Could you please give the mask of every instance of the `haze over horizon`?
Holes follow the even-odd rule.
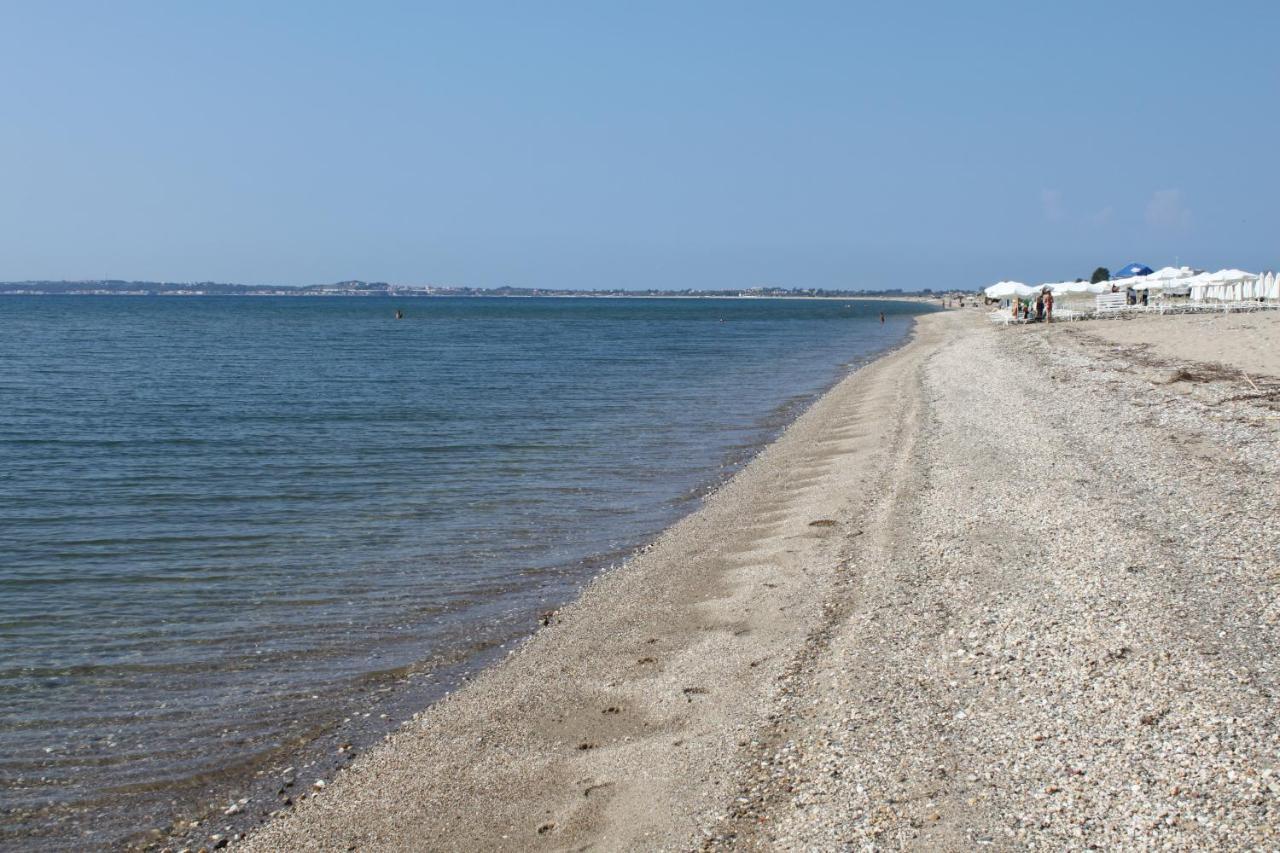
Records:
[[[583,3],[329,6],[231,3],[208,7],[145,3],[6,6],[0,10],[0,60],[6,133],[0,136],[0,280],[103,278],[300,285],[354,279],[409,284],[567,288],[975,288],[1006,277],[1034,282],[1081,276],[1131,261],[1255,269],[1280,267],[1280,174],[1273,165],[1280,98],[1280,8],[1243,1],[1209,8],[1190,3],[1080,4],[1055,9],[1006,4],[857,9],[845,4],[657,3],[634,9]]]

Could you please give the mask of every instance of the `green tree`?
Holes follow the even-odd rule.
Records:
[[[1104,282],[1110,280],[1110,273],[1108,269],[1100,266],[1101,267],[1096,268],[1091,277],[1090,282],[1095,283]]]

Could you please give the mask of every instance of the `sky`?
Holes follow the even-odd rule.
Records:
[[[1280,268],[1280,4],[1269,2],[1035,3],[659,2],[258,3],[0,2],[0,280],[109,278],[295,285],[357,279],[412,285],[669,288],[795,287],[936,289],[1086,277],[1099,265]]]

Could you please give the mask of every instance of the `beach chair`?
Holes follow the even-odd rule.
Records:
[[[1126,295],[1122,293],[1106,293],[1095,296],[1095,309],[1097,316],[1113,316],[1127,311],[1131,308],[1127,303]]]

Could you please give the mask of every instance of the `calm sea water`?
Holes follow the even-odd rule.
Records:
[[[372,705],[368,693],[393,675],[431,676],[531,629],[539,612],[563,601],[599,566],[622,556],[676,518],[845,368],[901,340],[919,307],[891,302],[548,299],[358,299],[0,297],[0,810],[0,842],[34,847],[108,843],[170,817],[195,787],[212,799],[229,778]]]

